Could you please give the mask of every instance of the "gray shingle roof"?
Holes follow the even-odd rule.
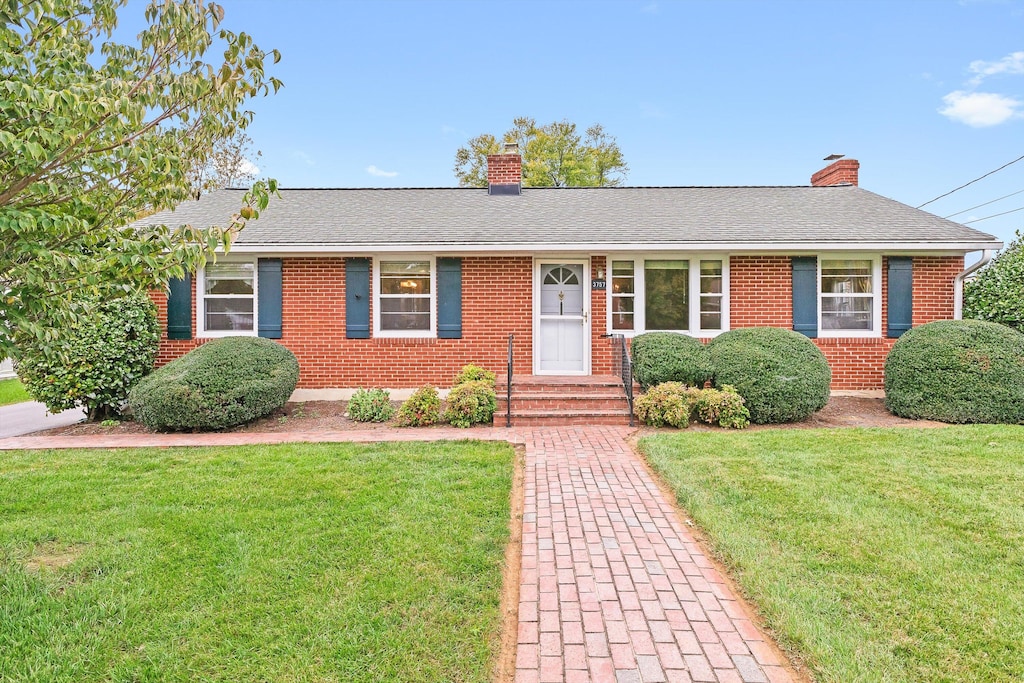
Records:
[[[752,248],[759,245],[768,250],[804,245],[808,249],[849,248],[856,246],[897,245],[908,249],[961,250],[999,247],[1001,243],[989,235],[853,186],[826,187],[709,187],[525,188],[520,196],[490,196],[485,189],[286,189],[240,234],[235,247],[241,251],[308,250],[434,249],[479,250],[670,248]],[[221,190],[144,219],[138,223],[222,225],[240,208],[243,190]]]

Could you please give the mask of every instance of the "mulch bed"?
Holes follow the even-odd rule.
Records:
[[[393,420],[385,423],[360,423],[346,417],[347,401],[312,401],[300,403],[289,403],[268,416],[242,426],[224,431],[245,433],[262,432],[305,432],[385,429],[396,426]],[[785,425],[751,426],[751,429],[780,428],[887,427],[905,426],[916,427],[944,426],[937,422],[908,420],[894,416],[886,410],[883,399],[845,396],[836,396],[831,398],[826,407],[803,422]],[[113,426],[104,426],[94,423],[82,423],[38,432],[34,435],[147,434],[153,432],[139,423],[125,421]],[[694,423],[690,429],[718,429]],[[477,426],[468,431],[490,428],[486,426]]]

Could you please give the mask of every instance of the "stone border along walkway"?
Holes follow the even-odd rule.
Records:
[[[236,433],[14,437],[0,440],[0,449],[215,446],[301,442],[361,442],[465,439],[500,440],[525,445],[524,498],[515,683],[641,683],[708,682],[779,683],[799,680],[785,664],[778,650],[753,623],[749,613],[679,519],[679,515],[625,439],[635,430],[614,425],[515,429],[458,430],[453,428],[294,433]]]

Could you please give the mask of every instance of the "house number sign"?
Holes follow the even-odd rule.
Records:
[[[606,280],[602,279],[594,279],[591,281],[592,285],[592,290],[606,290]]]

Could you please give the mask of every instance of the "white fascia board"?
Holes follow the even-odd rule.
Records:
[[[230,252],[241,254],[270,254],[316,256],[335,253],[349,255],[389,253],[500,254],[527,254],[557,252],[572,253],[648,252],[725,253],[732,255],[777,253],[792,254],[816,254],[824,252],[862,252],[913,253],[923,255],[963,254],[968,252],[1002,248],[1002,241],[956,242],[862,242],[854,241],[832,242],[799,242],[713,242],[645,243],[422,243],[341,244],[329,243],[275,244],[234,244]]]

